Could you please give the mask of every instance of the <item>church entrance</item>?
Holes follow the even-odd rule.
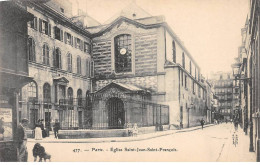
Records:
[[[125,123],[125,115],[124,104],[122,100],[116,97],[112,97],[114,98],[110,98],[107,102],[106,105],[108,112],[108,124],[109,128],[114,129],[116,129],[123,128]]]

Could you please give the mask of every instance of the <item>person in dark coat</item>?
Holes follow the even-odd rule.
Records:
[[[18,152],[18,161],[21,162],[27,162],[28,158],[28,154],[26,144],[27,146],[27,136],[25,127],[29,126],[28,125],[28,120],[26,119],[22,119],[21,123],[18,126],[16,132],[17,130],[17,135],[16,139]]]
[[[205,123],[204,119],[202,118],[200,122],[201,124],[203,130],[203,127]]]
[[[54,125],[53,126],[55,137],[56,138],[58,138],[58,132],[60,129],[60,122],[59,124],[58,120],[56,120]]]

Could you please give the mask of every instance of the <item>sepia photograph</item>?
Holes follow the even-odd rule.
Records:
[[[259,37],[260,27],[260,0],[6,0],[0,2],[0,162],[260,162],[260,41]]]

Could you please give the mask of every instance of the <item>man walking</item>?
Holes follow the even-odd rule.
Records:
[[[24,118],[18,126],[17,129],[17,136],[18,152],[18,161],[21,162],[27,162],[28,157],[27,146],[26,148],[27,142],[27,136],[25,127],[29,126],[28,125],[28,120]]]
[[[205,123],[204,119],[202,118],[200,122],[202,127],[202,131],[203,129],[203,127]]]
[[[58,138],[58,132],[60,128],[60,124],[57,119],[56,121],[55,119],[55,123],[53,127],[55,128],[53,128],[54,130],[55,138]]]

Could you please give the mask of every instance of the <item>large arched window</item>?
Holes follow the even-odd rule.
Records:
[[[43,55],[42,53],[43,59],[43,64],[48,65],[50,65],[49,60],[49,46],[46,44],[44,44],[43,47]]]
[[[116,36],[114,40],[115,48],[115,72],[118,73],[127,72],[131,72],[132,70],[132,48],[131,39],[131,35],[127,34],[123,34]]]
[[[51,101],[51,86],[47,83],[46,82],[43,86],[43,101],[46,103],[50,103]]]
[[[69,86],[67,93],[68,99],[68,103],[69,105],[73,105],[73,89],[70,87]]]
[[[56,48],[55,51],[53,59],[53,65],[56,69],[57,68],[61,69],[62,67],[61,56],[61,52],[59,48]]]
[[[78,106],[82,106],[82,90],[80,89],[79,88],[77,92]]]
[[[31,82],[27,85],[28,97],[31,98],[36,98],[37,96],[37,90],[35,82]]]
[[[31,38],[29,38],[28,41],[28,51],[29,61],[31,61],[35,62],[36,61],[35,46],[35,41]]]
[[[68,71],[71,72],[72,72],[72,56],[69,52],[67,55],[67,62],[68,66],[66,67],[68,67]]]
[[[183,51],[182,56],[182,65],[185,70],[185,55]]]
[[[79,55],[77,58],[77,74],[81,74],[81,59]]]
[[[173,62],[176,63],[176,50],[175,41],[172,41],[172,51],[173,55],[172,53],[173,57]]]

